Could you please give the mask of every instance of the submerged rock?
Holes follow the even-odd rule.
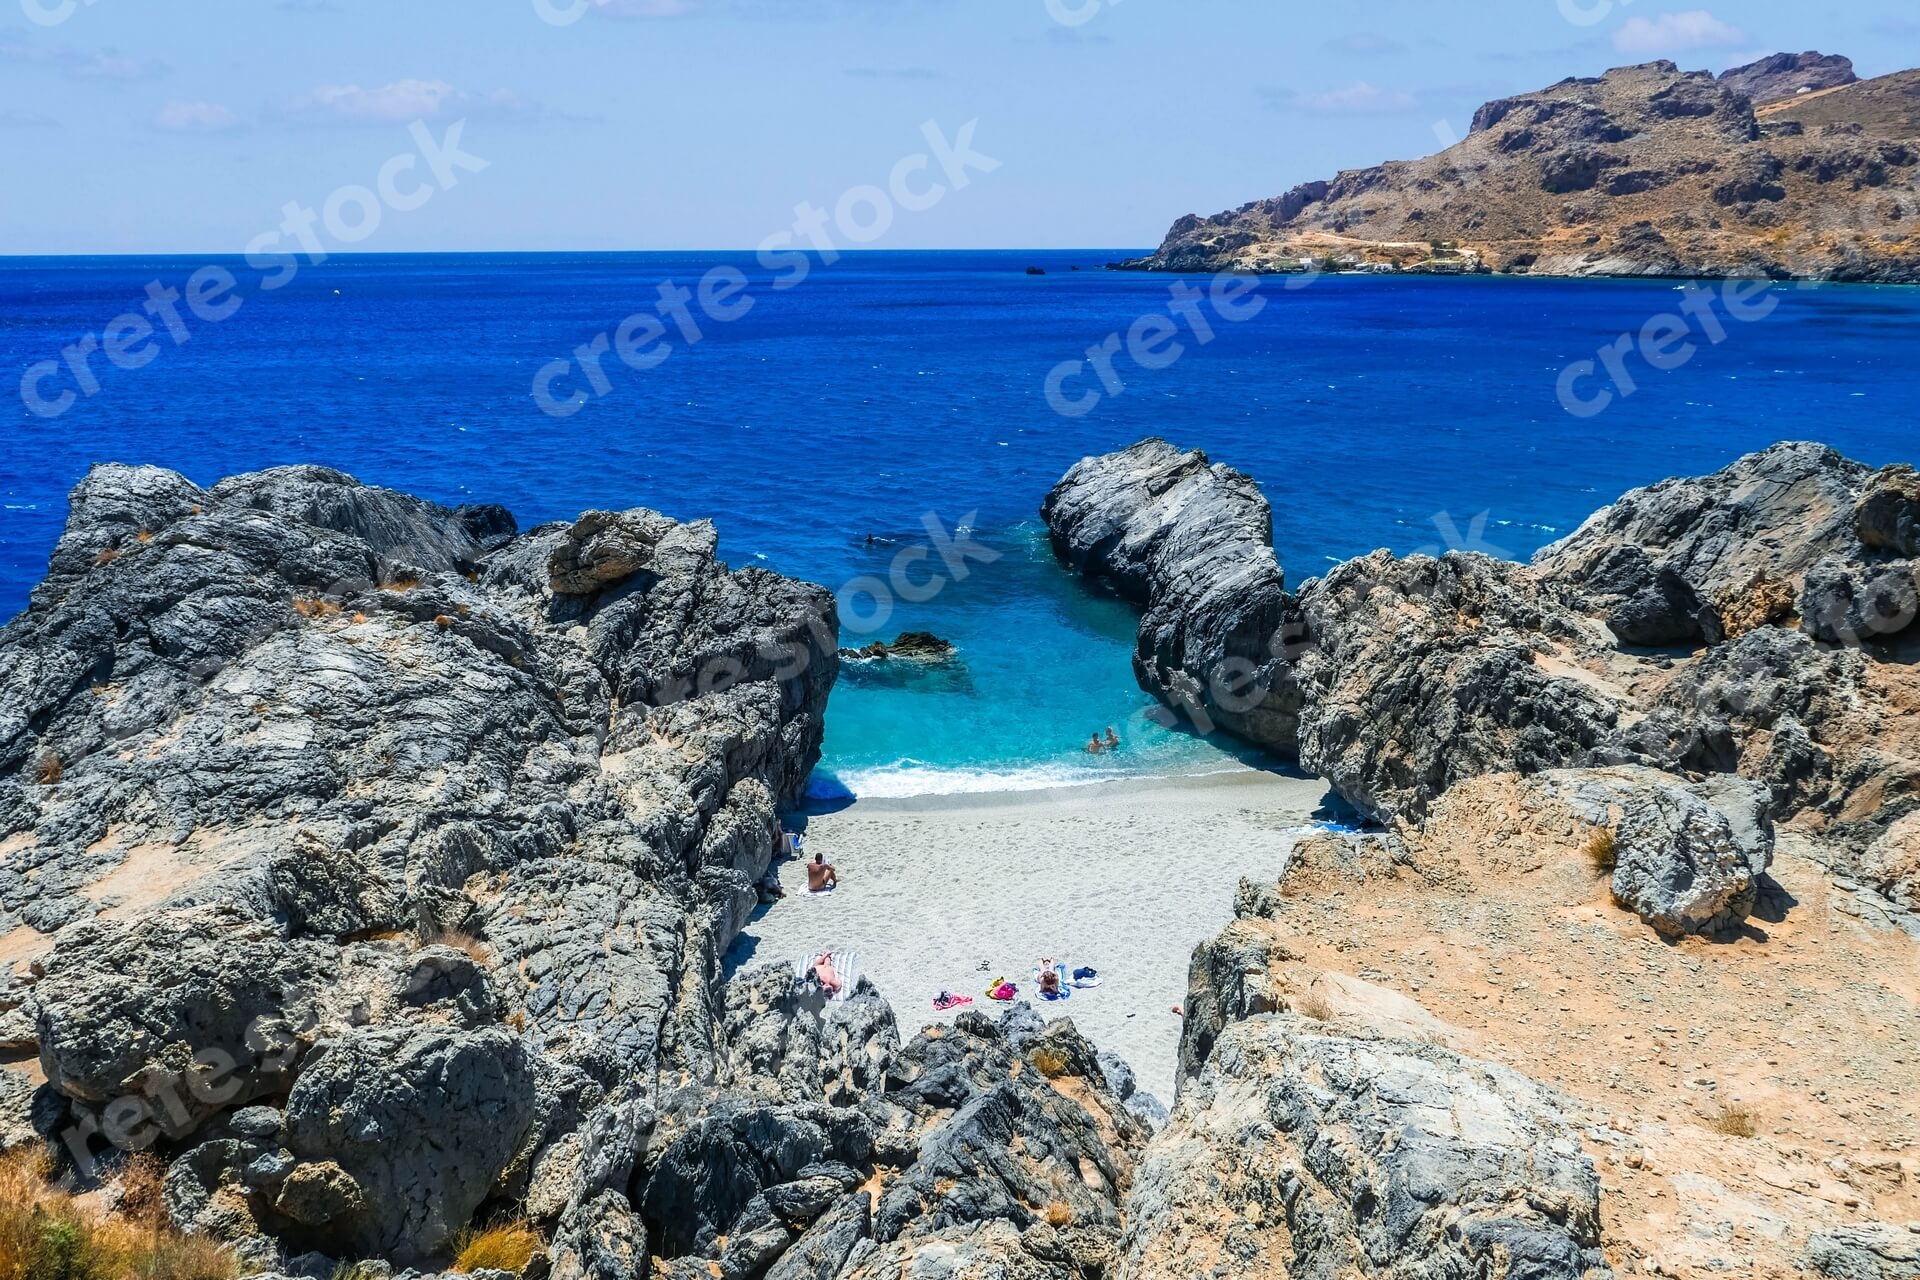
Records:
[[[952,643],[926,632],[905,632],[891,643],[876,641],[857,649],[841,649],[841,656],[846,659],[867,661],[894,659],[922,662],[939,662],[953,657],[958,650]]]

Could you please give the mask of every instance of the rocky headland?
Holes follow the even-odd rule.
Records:
[[[1524,566],[1473,554],[1362,557],[1286,593],[1270,548],[1268,503],[1248,477],[1156,439],[1075,465],[1044,506],[1061,562],[1140,602],[1139,682],[1174,714],[1227,729],[1327,780],[1368,826],[1299,840],[1280,883],[1243,883],[1234,926],[1195,953],[1185,1016],[1179,1104],[1141,1166],[1126,1256],[1152,1274],[1262,1275],[1263,1259],[1289,1258],[1290,1274],[1424,1276],[1439,1241],[1519,1275],[1581,1276],[1610,1264],[1661,1274],[1908,1276],[1917,1215],[1914,1112],[1892,1101],[1920,1083],[1914,1013],[1920,998],[1920,616],[1915,540],[1920,504],[1912,467],[1872,470],[1817,444],[1783,443],[1700,479],[1677,479],[1628,494]],[[1222,603],[1244,592],[1270,628],[1262,645]],[[1190,549],[1235,546],[1215,561]]]
[[[1780,55],[1724,73],[1686,72],[1662,60],[1487,103],[1475,115],[1469,137],[1433,156],[1347,171],[1207,218],[1192,214],[1175,222],[1157,253],[1120,265],[1145,270],[1283,272],[1332,269],[1453,274],[1488,272],[1575,277],[1762,277],[1909,283],[1920,281],[1920,223],[1914,219],[1920,158],[1920,71],[1858,81],[1848,59],[1809,53]]]
[[[718,561],[715,529],[646,511],[600,512],[522,533],[500,507],[447,509],[316,467],[284,468],[200,488],[171,471],[103,465],[79,484],[46,580],[0,639],[0,809],[4,813],[5,1147],[41,1156],[71,1187],[132,1214],[140,1161],[157,1162],[168,1226],[230,1245],[232,1268],[313,1277],[441,1270],[480,1226],[507,1221],[539,1243],[523,1272],[560,1278],[897,1276],[921,1255],[1043,1278],[1098,1275],[1119,1250],[1119,1202],[1147,1133],[1126,1104],[1133,1082],[1062,1022],[1047,1026],[1022,1011],[906,1038],[869,985],[831,1004],[779,964],[724,980],[721,958],[755,906],[782,808],[795,802],[816,759],[838,656],[835,604],[826,590]]]

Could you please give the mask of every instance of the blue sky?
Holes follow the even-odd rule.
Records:
[[[387,159],[416,148],[408,126],[424,119],[435,137],[465,118],[461,147],[490,164],[410,213],[388,212],[363,251],[750,248],[791,223],[801,201],[827,207],[860,183],[885,188],[896,163],[927,148],[920,126],[936,120],[948,137],[976,118],[975,150],[1002,163],[922,213],[901,211],[873,248],[1136,246],[1154,244],[1179,214],[1217,211],[1335,171],[1438,150],[1436,127],[1463,132],[1480,101],[1659,56],[1714,70],[1768,51],[1815,48],[1852,55],[1864,76],[1920,65],[1920,26],[1909,0],[1710,0],[1394,0],[1328,5],[1266,0],[604,0],[562,25],[563,0],[0,0],[0,143],[7,193],[0,205],[0,253],[237,253],[294,202],[316,207],[346,183],[372,187]]]

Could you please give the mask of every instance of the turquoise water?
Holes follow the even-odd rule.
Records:
[[[924,516],[950,529],[969,515],[977,541],[1001,554],[919,604],[897,598],[886,621],[846,643],[928,629],[960,645],[958,663],[909,677],[850,667],[831,705],[823,786],[864,794],[956,790],[1231,767],[1232,751],[1153,726],[1131,674],[1132,611],[1090,595],[1052,564],[1036,522],[1043,494],[1076,459],[1158,433],[1252,472],[1275,503],[1276,547],[1293,583],[1383,545],[1400,552],[1463,545],[1523,558],[1625,489],[1676,474],[1699,474],[1782,438],[1820,438],[1872,464],[1913,459],[1920,402],[1920,291],[1857,287],[1782,290],[1778,310],[1669,373],[1641,370],[1639,391],[1589,420],[1568,415],[1555,397],[1559,370],[1677,303],[1672,283],[1327,277],[1296,291],[1268,283],[1266,310],[1154,373],[1122,363],[1127,388],[1074,420],[1053,413],[1042,390],[1049,370],[1166,303],[1171,279],[1100,270],[1131,251],[853,254],[782,294],[747,254],[339,256],[268,295],[243,262],[230,261],[244,306],[136,371],[99,365],[100,390],[55,419],[36,417],[15,397],[0,416],[0,613],[22,608],[64,520],[64,495],[94,459],[161,463],[201,481],[283,462],[317,461],[442,501],[504,501],[526,526],[596,507],[653,506],[681,518],[713,517],[732,564],[763,564],[837,588],[867,575],[884,581],[899,550],[925,541]],[[0,366],[14,377],[138,305],[150,280],[181,287],[204,259],[0,259]],[[652,303],[663,280],[689,285],[718,263],[736,265],[751,279],[755,307],[644,374],[609,361],[610,392],[563,420],[541,413],[530,392],[536,370]],[[1111,723],[1127,743],[1116,756],[1087,757],[1080,744]],[[938,559],[909,570],[921,583]]]
[[[903,629],[932,629],[959,647],[958,656],[943,663],[853,662],[843,666],[824,753],[839,783],[854,794],[872,796],[1041,787],[1111,779],[1137,773],[1197,773],[1235,766],[1233,746],[1166,729],[1145,714],[1155,704],[1135,687],[1130,663],[1137,613],[1121,601],[1088,593],[1056,564],[1037,520],[976,537],[998,560],[975,567],[922,608],[902,607],[879,632],[890,637]],[[1120,751],[1094,756],[1083,750],[1089,736],[1111,727],[1123,741]],[[893,552],[876,547],[876,576],[884,577]]]

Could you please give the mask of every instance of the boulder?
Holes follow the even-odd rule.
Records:
[[[623,1195],[611,1190],[569,1210],[557,1229],[549,1251],[551,1280],[629,1280],[648,1271],[648,1254],[646,1232]]]
[[[1836,1280],[1915,1280],[1920,1277],[1920,1232],[1909,1226],[1881,1223],[1857,1223],[1816,1231],[1810,1236],[1801,1261],[1811,1272]]]
[[[1312,1023],[1282,1014],[1227,1027],[1140,1168],[1129,1203],[1120,1276],[1129,1280],[1188,1274],[1251,1278],[1285,1274],[1331,1280],[1359,1274],[1396,1280],[1500,1274],[1550,1280],[1582,1280],[1603,1272],[1599,1180],[1559,1097],[1508,1069],[1417,1042],[1319,1034]]]
[[[616,512],[594,511],[581,515],[550,554],[548,562],[549,586],[558,595],[589,595],[630,578],[650,566],[661,541],[678,526],[670,519],[653,511]]]
[[[408,1262],[429,1258],[464,1227],[516,1153],[534,1121],[535,1069],[524,1041],[500,1028],[474,1032],[366,1028],[326,1041],[314,1051],[287,1098],[285,1144],[297,1161],[275,1206],[312,1233],[293,1232],[316,1248],[346,1245],[356,1252]]]
[[[1868,548],[1908,558],[1920,557],[1920,476],[1910,464],[1886,467],[1875,474],[1865,487],[1856,504],[1855,527],[1860,541]]]

